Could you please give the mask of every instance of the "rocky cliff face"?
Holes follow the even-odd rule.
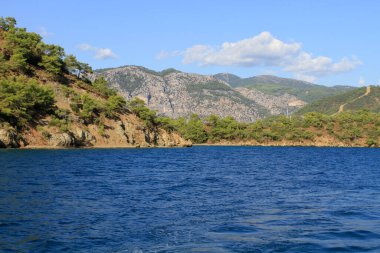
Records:
[[[233,89],[226,83],[217,79],[212,76],[184,73],[176,71],[169,72],[154,72],[141,67],[131,66],[99,71],[98,70],[97,75],[103,75],[111,86],[115,88],[128,99],[135,97],[143,99],[150,108],[156,110],[160,113],[167,116],[176,118],[182,116],[188,117],[192,112],[204,117],[214,114],[224,117],[230,115],[240,121],[253,121],[268,114],[268,110],[257,102],[246,97],[237,91]]]
[[[295,96],[286,93],[282,95],[277,96],[266,94],[257,90],[239,87],[234,89],[239,92],[244,96],[254,101],[260,105],[268,109],[271,115],[277,115],[282,114],[291,113],[306,105],[307,103],[299,99]]]
[[[192,145],[191,141],[185,140],[175,132],[169,132],[160,128],[148,129],[135,115],[123,115],[117,120],[106,120],[105,124],[106,128],[102,133],[97,125],[84,125],[79,122],[74,122],[69,131],[63,132],[54,127],[44,126],[42,124],[37,128],[29,127],[18,133],[14,128],[0,125],[0,148],[16,148],[23,147],[32,148],[87,147],[187,147]]]
[[[55,109],[65,112],[64,123],[60,120],[60,124],[52,124],[52,122],[57,120],[56,116],[48,115],[41,115],[21,127],[16,128],[7,122],[0,120],[0,148],[43,148],[96,147],[184,147],[192,145],[191,141],[185,140],[177,133],[173,131],[168,131],[158,126],[147,126],[142,119],[127,110],[116,113],[114,117],[108,118],[100,115],[102,124],[98,119],[90,123],[86,122],[75,113],[72,108],[72,102],[67,94],[67,87],[55,82],[49,82],[44,85],[49,86],[54,91]],[[85,96],[102,101],[100,96],[87,90],[86,90],[74,83],[70,83],[71,92]]]
[[[6,147],[16,148],[20,146],[20,139],[15,129],[4,125],[0,125],[0,148],[8,148]]]
[[[214,114],[221,116],[221,117],[232,116],[239,121],[251,122],[269,115],[275,115],[291,113],[305,105],[306,103],[295,96],[286,93],[278,95],[270,95],[251,88],[232,88],[229,84],[241,79],[239,77],[229,74],[221,74],[213,76],[185,73],[174,70],[160,72],[156,72],[142,67],[134,66],[119,67],[121,68],[98,70],[95,75],[101,75],[105,77],[109,84],[120,92],[128,99],[135,97],[143,99],[150,108],[158,111],[158,113],[171,117],[177,118],[182,116],[187,117],[194,113],[204,117]]]

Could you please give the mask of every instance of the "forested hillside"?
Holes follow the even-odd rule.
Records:
[[[246,78],[241,78],[237,76],[230,74],[227,73],[223,74],[218,74],[214,76],[218,79],[226,81],[228,83],[233,87],[243,87],[252,89],[260,91],[267,94],[272,95],[278,96],[284,94],[288,94],[293,96],[308,103],[324,98],[336,95],[355,89],[354,87],[346,86],[337,86],[329,87],[308,82],[289,78],[283,78],[275,76],[269,75],[262,75]]]
[[[339,112],[348,111],[356,111],[364,109],[369,110],[375,112],[380,112],[380,87],[376,86],[370,86],[366,87],[363,87],[338,95],[322,99],[309,104],[299,110],[297,114],[301,115],[305,113],[314,111],[322,113],[330,114],[334,114]]]
[[[139,118],[136,112],[128,109],[127,101],[114,90],[109,88],[104,79],[98,78],[92,82],[87,79],[87,74],[93,71],[89,65],[78,61],[74,55],[66,55],[63,48],[57,45],[44,44],[40,35],[28,31],[24,28],[17,28],[15,18],[0,18],[0,147],[19,147],[34,146],[38,147],[55,146],[71,147],[80,146],[152,146],[157,145],[164,146],[191,145],[177,134],[163,130],[159,122]]]

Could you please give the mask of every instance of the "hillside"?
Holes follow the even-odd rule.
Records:
[[[253,121],[269,114],[268,109],[252,100],[244,96],[224,82],[217,80],[215,77],[181,72],[174,70],[167,70],[160,72],[156,72],[142,67],[134,66],[125,66],[120,68],[101,70],[95,70],[96,76],[104,76],[111,87],[117,89],[128,100],[134,97],[138,97],[144,100],[150,108],[166,116],[177,118],[182,116],[187,117],[194,113],[199,115],[205,117],[211,114],[216,114],[224,117],[229,115],[241,121]]]
[[[322,99],[309,104],[304,107],[298,111],[297,110],[297,114],[303,114],[314,111],[331,115],[339,112],[348,111],[356,111],[364,109],[374,112],[380,112],[380,87],[376,86],[369,86],[367,87],[363,87],[338,95]]]
[[[168,128],[165,124],[165,119],[158,117],[137,100],[133,100],[128,103],[115,90],[108,88],[104,79],[97,79],[90,82],[86,77],[92,70],[87,64],[77,61],[73,55],[66,55],[60,46],[45,44],[39,34],[27,32],[24,28],[16,28],[16,21],[12,18],[0,18],[0,148],[13,147],[136,147],[163,146],[188,146],[192,143],[185,140],[172,129]]]
[[[288,94],[296,97],[297,99],[302,100],[308,103],[323,98],[343,93],[350,90],[355,88],[348,86],[339,86],[329,87],[315,84],[299,80],[287,78],[282,78],[274,76],[268,75],[264,75],[256,76],[248,78],[241,78],[231,74],[225,73],[221,74],[214,75],[215,78],[222,80],[226,82],[232,87],[241,87],[253,89],[260,91],[266,94],[277,96],[285,94]]]
[[[380,143],[380,113],[376,113],[365,110],[358,111],[348,111],[332,115],[328,115],[314,112],[308,113],[301,116],[295,115],[291,117],[281,116],[270,117],[251,123],[246,123],[238,122],[231,117],[221,118],[215,115],[211,115],[202,121],[198,117],[194,116],[188,121],[181,120],[173,123],[175,128],[184,136],[197,144],[205,143],[209,145],[243,145],[266,146],[317,146],[366,147],[364,146],[377,147]]]
[[[160,114],[175,118],[182,117],[189,117],[193,112],[199,115],[203,118],[213,114],[218,115],[222,117],[231,116],[240,121],[251,122],[267,116],[291,113],[297,110],[306,104],[305,101],[294,95],[285,91],[278,90],[278,92],[272,94],[255,89],[243,87],[233,88],[229,83],[242,79],[231,74],[211,76],[187,73],[172,69],[166,70],[159,72],[136,66],[124,66],[119,68],[95,70],[95,76],[104,76],[110,86],[121,92],[127,100],[136,96],[147,102],[150,109],[157,110]]]

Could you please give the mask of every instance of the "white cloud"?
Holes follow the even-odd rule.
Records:
[[[253,37],[235,42],[226,42],[219,46],[201,45],[195,45],[186,49],[182,53],[177,53],[173,56],[183,56],[182,62],[185,64],[196,63],[202,66],[208,65],[231,66],[240,66],[249,67],[260,66],[279,67],[286,71],[291,72],[298,77],[308,81],[314,81],[317,77],[351,71],[362,63],[355,57],[349,58],[345,57],[339,61],[335,62],[330,58],[325,56],[319,56],[315,57],[310,53],[303,51],[301,43],[293,42],[287,43],[276,38],[268,32],[263,32]],[[169,52],[164,55],[168,57],[172,56]]]
[[[117,56],[111,49],[107,48],[98,48],[93,46],[85,43],[83,44],[78,45],[78,49],[82,50],[83,51],[91,51],[95,53],[94,56],[94,58],[100,60],[113,58],[117,58]]]
[[[365,81],[363,77],[360,77],[358,82],[359,86],[365,86],[366,82],[365,84]]]
[[[183,62],[186,63],[198,62],[202,65],[231,65],[250,66],[261,65],[276,66],[281,65],[284,60],[288,57],[295,56],[300,51],[301,45],[297,43],[293,43],[287,44],[275,38],[268,32],[263,32],[254,37],[231,43],[227,41],[218,47],[213,47],[205,45],[196,45],[185,50]]]

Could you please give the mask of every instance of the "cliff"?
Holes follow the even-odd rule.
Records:
[[[155,72],[142,67],[132,66],[119,67],[121,68],[98,70],[96,72],[96,76],[104,76],[111,87],[116,89],[127,99],[138,97],[145,101],[150,108],[163,115],[175,118],[183,116],[188,118],[193,112],[203,118],[213,114],[218,115],[222,117],[231,116],[240,121],[253,121],[263,117],[269,113],[268,109],[254,101],[246,97],[232,88],[226,83],[217,79],[212,76],[202,75],[173,71]]]
[[[118,90],[128,100],[134,97],[138,97],[144,100],[151,109],[157,110],[160,114],[174,118],[183,117],[187,118],[194,113],[203,118],[213,114],[222,117],[231,116],[239,121],[252,122],[267,116],[291,114],[313,101],[336,94],[340,94],[354,88],[345,86],[328,87],[293,79],[270,76],[259,76],[248,78],[242,78],[228,73],[212,75],[204,75],[180,72],[174,69],[170,69],[158,72],[140,66],[124,66],[122,67],[96,70],[93,77],[104,76],[110,86]]]
[[[82,88],[79,88],[75,82],[64,85],[54,82],[49,82],[44,84],[54,90],[54,112],[64,112],[64,116],[57,117],[56,113],[52,113],[37,117],[22,126],[13,126],[4,120],[0,121],[0,148],[25,148],[89,147],[150,147],[161,146],[159,147],[191,146],[191,141],[187,141],[174,131],[168,131],[158,126],[147,127],[143,120],[127,110],[116,114],[111,118],[104,117],[103,115],[97,115],[102,119],[89,123],[72,110],[73,95],[67,97],[67,88],[76,94],[87,95],[88,97],[101,102],[104,99]]]

